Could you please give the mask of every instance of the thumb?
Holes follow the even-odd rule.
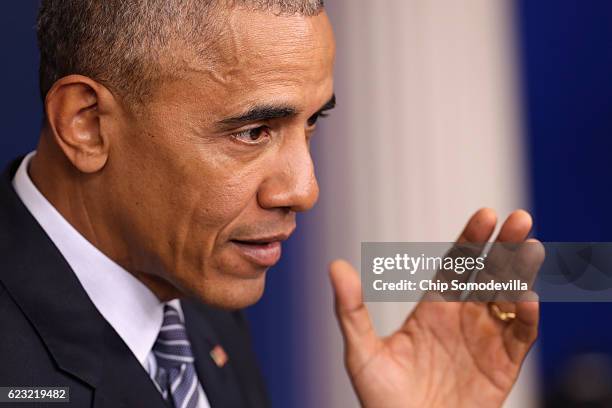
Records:
[[[335,306],[336,314],[345,342],[347,357],[347,364],[352,365],[367,360],[368,356],[376,350],[376,344],[378,340],[371,321],[368,310],[363,302],[360,279],[357,273],[349,263],[343,260],[336,260],[329,265],[330,277],[335,295]]]

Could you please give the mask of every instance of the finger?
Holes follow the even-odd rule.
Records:
[[[494,231],[497,221],[497,217],[495,211],[489,208],[482,208],[472,215],[461,233],[457,239],[455,244],[444,257],[456,258],[463,257],[470,257],[474,258],[480,255]],[[448,290],[443,293],[435,292],[428,292],[423,296],[423,300],[428,301],[440,300],[453,301],[458,301],[461,295],[461,291],[452,291]],[[443,282],[449,282],[455,279],[461,282],[469,280],[470,273],[458,274],[451,270],[446,270],[442,268],[436,274],[434,279]]]
[[[534,283],[537,275],[546,257],[546,251],[544,245],[537,239],[530,238],[523,243],[516,255],[516,259],[512,264],[514,270],[512,275],[518,279],[527,283],[530,291]]]
[[[489,208],[481,208],[471,217],[456,241],[457,244],[468,243],[486,243],[493,233],[497,222],[497,217],[495,211]]]
[[[531,291],[533,287],[537,275],[545,259],[545,249],[543,244],[537,239],[530,238],[518,246],[504,273],[506,273],[499,277],[503,280],[518,280],[523,283],[527,283],[527,291]],[[496,299],[514,302],[521,299],[526,291],[519,292],[509,291],[501,291]]]
[[[504,334],[504,339],[508,353],[512,361],[516,363],[520,363],[536,339],[538,334],[539,314],[539,303],[537,295],[533,292],[528,292],[524,298],[527,300],[520,301],[515,303],[516,317],[508,326]]]
[[[372,350],[378,338],[375,333],[367,308],[363,302],[361,284],[358,274],[348,262],[341,260],[336,260],[330,264],[330,277],[335,295],[335,308],[337,317],[347,348],[347,353],[354,349],[364,352]]]
[[[500,292],[496,297],[494,302],[500,310],[517,314],[517,302],[523,303],[527,300],[531,300],[536,301],[537,295],[531,290],[537,274],[545,258],[545,249],[542,243],[535,239],[528,239],[517,252],[515,257],[512,261],[512,276],[509,278],[518,279],[527,284],[528,290],[521,292]]]
[[[510,242],[519,243],[525,240],[531,230],[533,223],[531,216],[527,211],[520,209],[512,212],[505,221],[496,239],[496,242]]]
[[[509,245],[513,243],[519,244],[523,242],[528,236],[533,224],[530,214],[524,210],[519,209],[512,212],[507,218],[503,224],[498,235],[487,256],[487,263],[495,267],[494,269],[500,269],[507,264],[509,257],[513,256],[513,250],[519,246]]]
[[[486,265],[485,269],[479,272],[474,280],[477,283],[487,282],[491,280],[500,281],[506,280],[513,274],[513,262],[516,258],[515,256],[525,244],[523,243],[529,234],[533,225],[531,215],[523,210],[516,210],[510,214],[503,224],[497,237],[495,242],[492,246],[487,255]],[[498,294],[494,291],[478,291],[471,293],[468,297],[469,300],[486,302],[494,300]]]

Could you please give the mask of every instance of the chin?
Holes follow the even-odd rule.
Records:
[[[214,307],[227,310],[233,310],[242,309],[257,303],[263,295],[265,287],[265,272],[256,278],[252,279],[246,279],[226,278],[216,281],[213,279],[207,280],[206,286],[196,290],[195,297],[202,302]]]

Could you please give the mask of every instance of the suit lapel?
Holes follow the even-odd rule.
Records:
[[[0,252],[4,256],[0,279],[41,337],[60,369],[77,377],[94,389],[95,407],[141,407],[164,408],[165,404],[146,372],[124,342],[98,311],[89,298],[67,263],[42,229],[23,205],[11,186],[12,177],[21,160],[17,160],[3,176],[0,182],[0,212],[3,216],[0,220]]]
[[[195,362],[198,378],[203,387],[211,406],[228,407],[243,407],[247,406],[237,377],[231,356],[225,364],[219,367],[211,356],[211,352],[215,346],[223,346],[214,328],[206,318],[197,302],[190,300],[181,300],[181,306],[184,312],[186,328],[195,357]]]

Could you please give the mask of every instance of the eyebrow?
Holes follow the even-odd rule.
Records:
[[[315,115],[323,113],[332,109],[336,107],[336,96],[337,95],[333,94],[329,101],[324,104],[318,111]]]
[[[241,114],[220,120],[218,124],[225,127],[226,126],[238,127],[252,122],[263,121],[287,117],[295,115],[298,111],[295,107],[287,105],[263,105],[261,106],[256,106]],[[335,94],[314,114],[317,115],[334,108],[336,104],[336,99]]]

